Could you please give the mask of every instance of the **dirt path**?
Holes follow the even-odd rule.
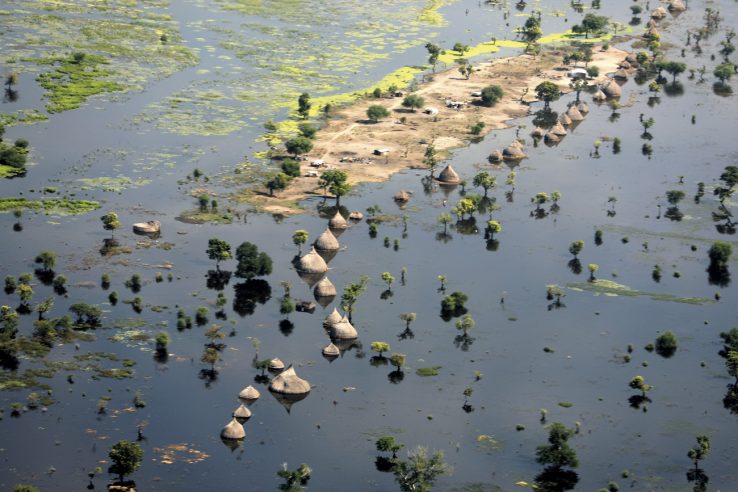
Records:
[[[303,163],[303,173],[308,169],[307,162],[322,158],[329,168],[346,170],[351,183],[383,181],[402,169],[422,166],[423,155],[428,143],[432,142],[441,158],[448,150],[466,145],[470,135],[469,128],[480,121],[485,124],[482,135],[497,129],[510,127],[510,120],[528,114],[530,102],[536,101],[534,89],[541,81],[549,80],[557,84],[563,92],[570,92],[566,70],[572,68],[563,66],[561,52],[550,51],[539,57],[524,55],[494,60],[474,65],[474,72],[469,79],[462,77],[455,67],[443,72],[432,74],[432,80],[421,85],[415,93],[425,98],[425,107],[435,107],[439,112],[434,116],[401,108],[402,97],[368,98],[334,111],[327,123],[317,134],[312,152]],[[316,178],[298,177],[275,198],[256,193],[248,200],[266,211],[276,213],[295,213],[295,203],[319,192]],[[613,48],[603,51],[595,47],[591,64],[600,68],[601,77],[594,83],[607,81],[606,74],[614,72],[627,53]],[[478,105],[471,93],[493,84],[500,85],[505,95],[498,104],[491,108]],[[392,115],[376,123],[367,122],[366,109],[373,104],[384,105]],[[445,107],[446,99],[468,103],[459,111]],[[379,148],[391,149],[388,156],[373,156],[373,150]]]

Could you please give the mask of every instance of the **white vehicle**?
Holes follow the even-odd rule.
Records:
[[[482,92],[480,91],[473,91],[475,92],[471,92],[471,96],[476,97],[480,97],[482,96]]]
[[[325,161],[321,159],[317,160],[315,160],[311,161],[309,165],[316,168],[325,167]]]
[[[317,171],[309,170],[311,171],[307,171],[304,175],[304,177],[314,178],[318,177],[318,175]]]

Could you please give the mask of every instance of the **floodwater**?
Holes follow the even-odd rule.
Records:
[[[315,239],[325,227],[320,198],[306,203],[307,214],[285,218],[247,212],[231,225],[189,225],[174,218],[197,205],[188,191],[202,185],[222,194],[232,190],[217,177],[265,145],[255,142],[264,120],[286,116],[276,103],[253,120],[245,117],[237,131],[224,135],[193,135],[169,132],[137,116],[158,113],[151,108],[192,85],[220,90],[236,64],[258,82],[255,65],[220,46],[220,31],[200,27],[200,19],[238,31],[244,24],[280,27],[289,22],[279,10],[221,10],[225,2],[184,1],[168,7],[188,45],[200,48],[200,63],[111,101],[103,95],[77,110],[52,115],[47,123],[8,128],[5,139],[26,138],[32,143],[34,163],[26,177],[0,182],[1,196],[37,197],[46,185],[104,203],[101,211],[78,217],[51,217],[25,212],[22,232],[13,232],[13,214],[0,215],[3,275],[33,271],[33,257],[44,248],[60,254],[56,271],[69,277],[69,297],[58,297],[50,316],[61,316],[74,301],[100,305],[105,313],[95,341],[55,346],[46,359],[64,362],[87,352],[112,352],[136,362],[132,379],[94,379],[91,372],[62,370],[42,382],[51,386],[56,404],[10,417],[10,406],[38,388],[2,392],[0,488],[31,482],[42,490],[77,490],[88,485],[87,472],[105,464],[109,447],[120,439],[136,439],[136,423],[146,421],[143,466],[132,475],[140,490],[276,489],[280,464],[309,464],[313,470],[308,490],[397,490],[392,474],[376,471],[374,442],[379,435],[392,434],[410,450],[418,445],[443,451],[453,473],[438,480],[437,490],[462,490],[473,483],[512,491],[519,480],[531,482],[543,467],[535,462],[535,449],[548,438],[539,411],[548,409],[548,421],[582,429],[569,442],[580,458],[578,490],[597,490],[612,480],[636,490],[690,490],[688,451],[699,433],[711,436],[711,455],[702,463],[711,490],[736,488],[736,415],[722,405],[729,383],[718,334],[736,325],[736,281],[718,287],[707,282],[707,249],[715,239],[738,241],[717,231],[710,215],[718,206],[710,191],[725,166],[735,164],[735,97],[714,94],[711,75],[702,84],[682,73],[683,94],[661,94],[659,104],[649,105],[648,84],[625,83],[619,119],[610,122],[611,109],[590,103],[591,113],[556,147],[534,146],[529,137],[533,116],[519,121],[529,157],[519,165],[512,201],[505,197],[507,168],[488,165],[487,154],[512,142],[516,129],[492,132],[482,141],[455,152],[450,161],[467,181],[482,167],[497,176],[498,188],[489,193],[501,207],[491,215],[504,226],[492,246],[483,238],[487,214],[477,214],[477,227],[452,226],[445,237],[435,219],[462,198],[460,189],[424,188],[426,172],[407,170],[384,183],[359,186],[341,202],[352,211],[378,204],[390,218],[372,239],[366,222],[356,224],[338,238],[344,248],[330,263],[329,277],[339,290],[367,274],[371,279],[352,316],[361,342],[330,363],[320,355],[328,340],[320,322],[336,303],[312,313],[290,313],[291,331],[279,313],[282,280],[292,282],[292,298],[312,300],[311,290],[294,272],[292,231],[306,228]],[[424,2],[396,2],[408,11],[391,19],[442,46],[501,38],[526,19],[490,6],[459,0],[437,10],[445,22],[410,24],[407,15],[426,6]],[[216,291],[207,288],[206,273],[215,267],[204,252],[212,236],[236,246],[250,240],[273,258],[274,269],[254,301],[247,296],[234,308],[236,277],[225,287],[227,320],[214,319]],[[687,48],[684,61],[691,69],[706,65],[710,74],[725,26],[736,25],[736,3],[691,1],[690,10],[668,23],[662,39],[675,45],[667,58],[679,59],[687,28],[701,25],[705,6],[719,7],[724,18],[720,31],[704,42],[700,57]],[[260,339],[259,357],[280,357],[315,387],[288,411],[255,379],[253,337]],[[335,83],[336,94],[367,87],[392,70],[425,60],[424,42],[401,47]],[[228,333],[215,381],[201,377],[205,327],[176,330],[178,307],[193,317],[198,306],[210,307],[210,320]],[[261,389],[241,447],[231,450],[218,435],[238,405],[237,392],[250,383]],[[464,291],[476,325],[464,344],[452,321],[441,319],[438,275],[448,276],[446,292]],[[311,26],[306,13],[332,2],[289,2],[302,20],[299,30],[334,33],[355,28],[336,12]],[[133,252],[104,259],[97,253],[107,233],[97,217],[107,211],[118,211],[124,226],[115,237]],[[565,2],[531,2],[525,11],[566,12],[565,17],[543,16],[543,32],[559,32],[580,18]],[[408,357],[403,379],[391,378],[392,366],[372,364],[371,342],[381,340]],[[151,182],[117,192],[84,189],[77,179],[122,175]],[[43,107],[42,92],[28,73],[19,82],[21,99],[3,105],[3,112]],[[626,286],[643,295],[607,295],[585,290],[589,262],[600,266],[597,276]],[[133,327],[151,335],[166,329],[172,338],[166,363],[152,358],[153,341],[120,340]],[[129,224],[152,217],[163,222],[159,248],[138,246]],[[630,407],[628,381],[639,373],[653,386],[646,412]],[[560,210],[539,220],[531,216],[533,194],[561,191]],[[642,349],[666,329],[676,333],[680,347],[670,359]],[[666,190],[684,190],[681,222],[667,219]],[[654,118],[651,158],[642,154],[640,115]],[[585,240],[579,275],[570,271],[568,245],[577,238]],[[114,289],[125,302],[140,294],[147,307],[139,315],[123,301],[112,307],[106,299]],[[551,308],[545,290],[552,283],[565,289],[564,308]],[[603,1],[602,13],[627,23],[630,14],[625,6]],[[146,280],[140,293],[134,294],[122,284],[135,272]],[[402,337],[404,312],[416,312],[412,337]],[[391,198],[401,188],[414,193],[403,211]],[[52,289],[34,280],[35,303],[53,294]],[[196,166],[213,179],[209,183],[185,181]],[[390,298],[379,275],[386,270],[396,277]],[[21,317],[20,334],[30,335],[36,314]],[[111,272],[113,282],[107,291],[98,286],[102,272]],[[172,445],[184,445],[171,464],[163,452]],[[439,366],[438,376],[420,377],[417,368]],[[700,181],[708,190],[699,205],[692,200]],[[23,358],[17,371],[41,366],[41,362]],[[131,409],[137,390],[147,403],[145,409]],[[558,112],[575,97],[569,94],[551,105]],[[97,401],[110,396],[106,414],[97,415]],[[664,272],[658,284],[650,274],[657,263]],[[621,138],[622,152],[612,153],[612,137]],[[18,297],[2,295],[2,304],[18,305]],[[603,244],[594,245],[594,230],[603,229]],[[384,29],[382,36],[392,40],[401,30]],[[473,388],[467,413],[462,391]],[[93,480],[97,489],[105,488],[106,474]],[[632,360],[626,364],[627,344],[633,344]],[[598,157],[592,155],[596,139],[602,141]],[[675,302],[684,298],[703,298],[701,303]],[[157,270],[165,274],[163,283],[153,281]],[[279,79],[267,67],[264,80]],[[608,197],[617,197],[612,216]],[[232,260],[220,268],[236,270]]]

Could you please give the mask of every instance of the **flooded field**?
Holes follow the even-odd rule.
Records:
[[[3,278],[0,368],[0,489],[28,483],[42,490],[104,489],[115,480],[108,452],[119,440],[137,441],[144,453],[140,468],[128,476],[140,490],[289,490],[276,471],[306,463],[312,470],[306,490],[401,490],[390,453],[377,451],[377,439],[389,435],[402,444],[400,461],[418,446],[443,451],[447,470],[435,480],[434,490],[460,491],[607,489],[610,482],[635,490],[733,490],[736,486],[738,394],[729,355],[732,344],[719,335],[736,327],[735,253],[719,268],[710,268],[709,250],[717,240],[738,249],[731,218],[736,196],[719,197],[713,190],[732,186],[720,176],[737,163],[735,78],[721,83],[712,71],[736,55],[722,53],[738,20],[735,1],[690,1],[687,10],[659,21],[660,48],[641,39],[655,2],[636,16],[623,2],[602,1],[599,9],[563,1],[485,2],[457,0],[313,1],[189,0],[85,1],[7,0],[0,2],[1,73],[18,73],[0,107],[7,145],[24,138],[29,144],[24,175],[0,179]],[[520,54],[525,48],[515,31],[540,11],[541,50],[564,46],[567,31],[591,12],[618,23],[596,43],[685,63],[683,73],[648,76],[630,73],[616,105],[594,102],[592,90],[580,93],[590,112],[554,147],[530,136],[536,126],[551,126],[577,97],[573,92],[551,102],[552,117],[541,101],[530,104],[528,115],[452,151],[436,170],[451,164],[465,182],[453,187],[437,183],[419,161],[384,182],[360,184],[337,201],[320,190],[298,204],[304,214],[264,214],[243,199],[245,189],[258,188],[279,162],[266,156],[297,131],[297,99],[305,91],[312,97],[311,122],[321,124],[320,107],[353,103],[375,88],[403,87],[430,71],[425,44],[468,44],[479,60]],[[315,279],[298,275],[296,255],[307,253],[337,211],[364,213],[340,235],[327,275],[338,291],[335,299],[314,298]],[[216,262],[205,253],[213,237],[229,243],[232,256],[247,241],[272,258],[268,274],[252,277],[232,258]],[[340,297],[353,282],[360,292],[350,316],[359,338],[335,342],[341,355],[327,358],[321,352],[331,341],[323,318],[351,303]],[[579,463],[552,471],[535,457],[557,421],[573,431],[567,441]],[[289,398],[267,389],[278,373],[261,366],[277,357],[313,386],[305,398]],[[248,384],[259,390],[241,441],[220,438]],[[491,164],[490,152],[506,148],[516,137],[525,140],[525,160]],[[438,221],[465,199],[476,203],[474,214]],[[133,223],[160,221],[161,235],[134,235]],[[456,291],[468,297],[462,309],[442,309],[442,300]],[[687,455],[702,435],[709,437],[709,454],[696,460]],[[472,181],[482,170],[497,178],[487,194]],[[296,229],[309,231],[307,244],[293,244]],[[313,313],[293,310],[300,301],[315,302]],[[709,30],[707,8],[721,19]],[[401,189],[410,193],[406,204],[393,199]],[[390,344],[381,354],[371,347],[378,340]],[[453,58],[440,61],[438,71],[454,66]],[[120,226],[100,219],[115,212]],[[488,220],[502,227],[491,235]]]

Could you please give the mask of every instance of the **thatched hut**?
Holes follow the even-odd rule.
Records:
[[[607,96],[599,87],[598,90],[593,94],[592,99],[596,102],[602,102],[606,100]]]
[[[329,329],[336,324],[341,322],[342,317],[335,307],[332,312],[324,319],[323,324],[324,328]]]
[[[161,225],[160,221],[156,220],[150,220],[150,221],[139,223],[133,223],[133,229],[134,233],[144,235],[152,235],[159,234],[161,230]]]
[[[507,148],[503,150],[503,159],[512,161],[524,159],[526,156],[522,149],[522,147],[518,141],[514,141],[516,142],[511,143]]]
[[[603,89],[603,91],[608,98],[618,98],[622,95],[622,91],[619,84],[612,79]]]
[[[663,6],[659,6],[651,12],[651,18],[656,19],[662,19],[667,16],[667,11]]]
[[[358,338],[358,332],[349,321],[345,315],[344,318],[339,322],[332,325],[329,329],[329,334],[332,339],[337,340],[347,340],[354,339]]]
[[[557,122],[549,131],[549,133],[552,133],[560,137],[563,136],[567,135],[567,131],[561,123],[562,122]]]
[[[407,203],[410,199],[411,196],[409,192],[405,190],[400,190],[395,194],[393,198],[395,202],[398,202],[399,204],[403,204]]]
[[[625,57],[625,61],[629,63],[631,67],[637,68],[639,64],[637,59],[637,55],[634,53],[630,53]]]
[[[686,6],[682,0],[672,0],[667,9],[671,12],[681,12],[686,10]]]
[[[289,395],[297,395],[309,393],[311,389],[309,382],[298,377],[292,365],[290,365],[287,369],[274,378],[272,380],[269,385],[269,389],[271,392]]]
[[[313,290],[314,295],[316,299],[319,298],[335,297],[337,294],[337,290],[332,282],[327,277],[323,277],[315,286]]]
[[[627,70],[631,69],[631,64],[626,60],[624,60],[618,65],[620,69]]]
[[[533,138],[541,138],[545,135],[545,131],[544,129],[540,127],[536,127],[531,134]]]
[[[330,227],[326,227],[325,231],[318,237],[314,243],[315,249],[319,251],[335,251],[340,249],[340,245],[338,241],[331,231]]]
[[[458,184],[461,180],[459,176],[450,164],[444,168],[438,176],[437,180],[442,183],[451,184]]]
[[[297,268],[299,272],[307,274],[322,274],[327,272],[328,268],[326,263],[322,257],[316,252],[315,248],[311,248],[310,252],[302,256],[299,261]]]
[[[658,39],[660,36],[660,34],[656,26],[652,26],[647,29],[643,36],[645,39],[650,40]]]
[[[568,109],[566,113],[572,122],[576,122],[581,121],[585,118],[584,117],[577,107],[576,105],[571,105]]]
[[[361,221],[364,217],[363,213],[358,211],[351,211],[348,218],[353,221]]]
[[[271,371],[280,371],[284,369],[285,365],[283,361],[278,358],[274,358],[269,361],[269,364],[268,369]]]
[[[242,424],[238,422],[234,417],[221,431],[221,438],[225,439],[236,440],[245,439],[245,432]]]
[[[589,107],[587,103],[583,101],[581,101],[575,106],[578,110],[583,116],[590,112]]]
[[[621,80],[628,80],[628,75],[624,69],[620,69],[615,72],[614,77],[615,78]]]
[[[244,400],[250,401],[254,401],[260,398],[260,393],[257,389],[250,385],[240,391],[238,397]]]
[[[502,161],[503,160],[503,156],[501,151],[497,149],[493,150],[488,157],[488,160],[492,163],[498,163]]]
[[[232,416],[237,419],[244,420],[244,421],[248,419],[253,415],[249,408],[241,404],[238,408],[233,411]]]
[[[330,342],[327,346],[322,349],[322,352],[323,356],[328,357],[336,357],[340,355],[340,351],[338,347],[334,344]]]
[[[549,132],[548,134],[547,132],[544,138],[544,142],[548,144],[555,144],[560,142],[560,137],[557,135],[553,133]]]
[[[559,116],[558,118],[558,122],[565,126],[571,125],[572,121],[571,119],[566,112],[562,112]]]
[[[333,217],[329,221],[329,227],[334,230],[343,230],[348,228],[348,223],[338,210],[337,210]]]

